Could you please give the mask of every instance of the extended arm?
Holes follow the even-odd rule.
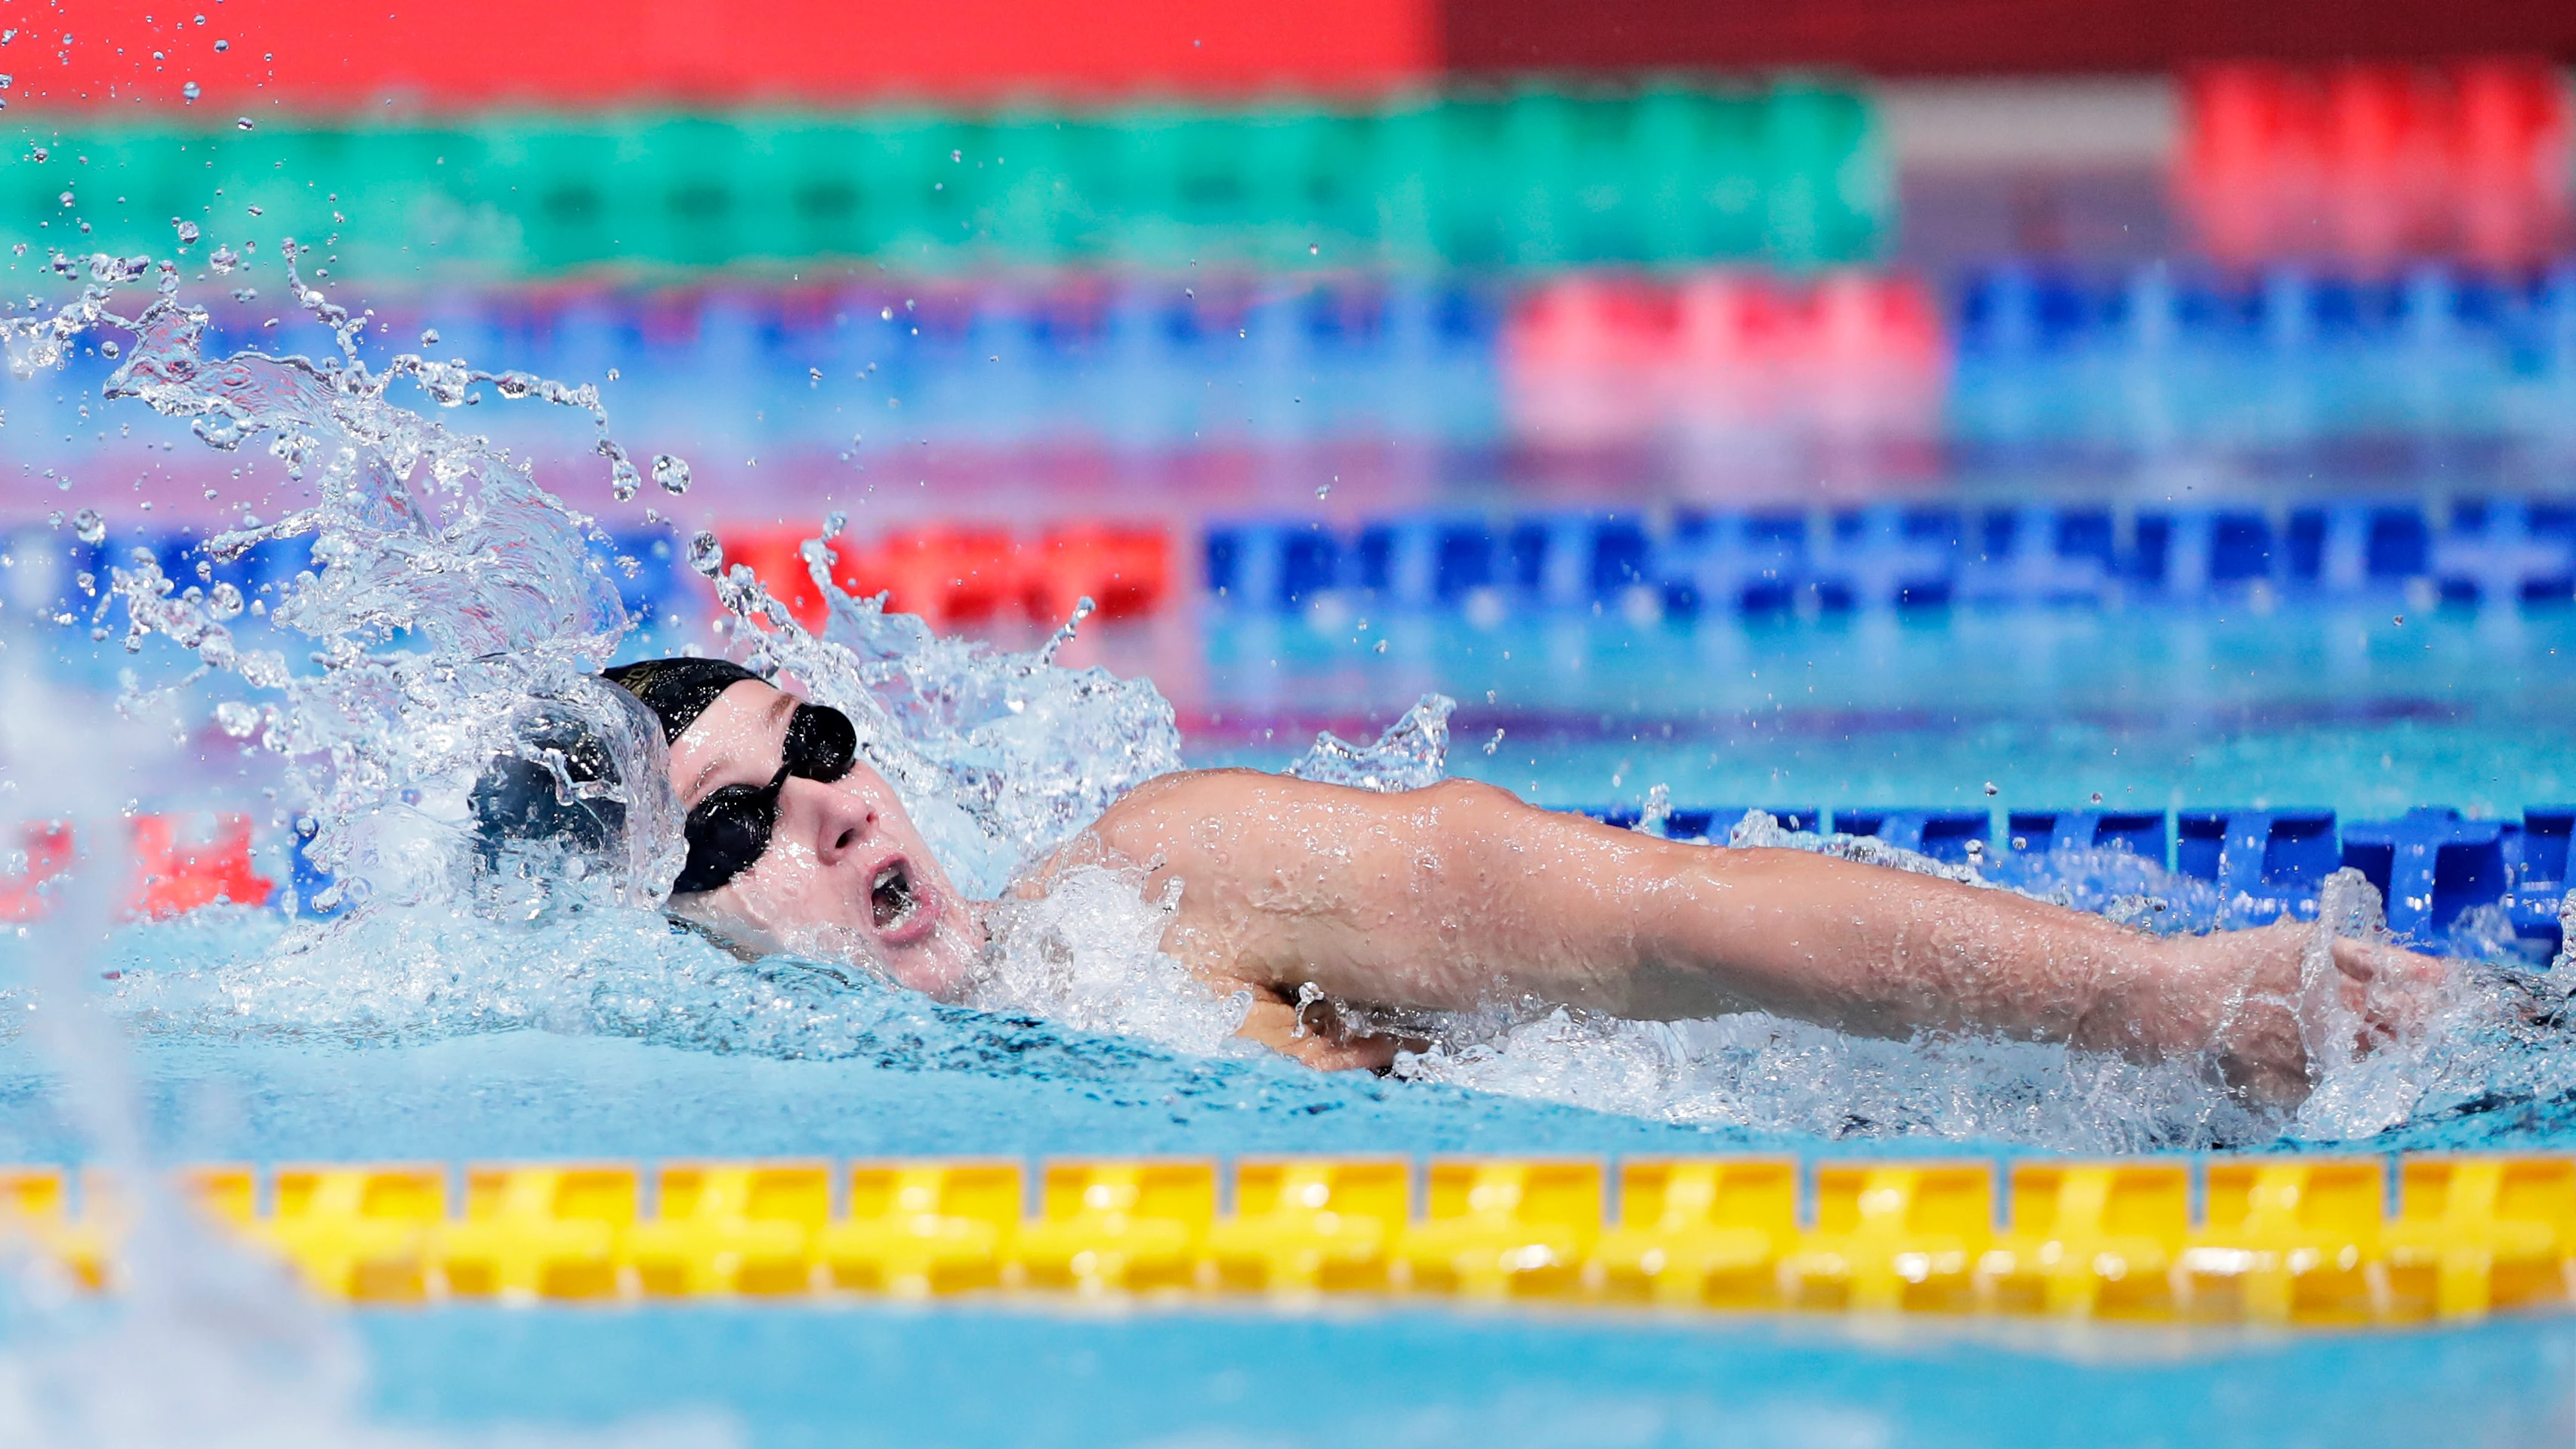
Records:
[[[1529,806],[1494,788],[1457,781],[1408,794],[1378,795],[1250,772],[1177,775],[1147,786],[1104,816],[1073,860],[1092,853],[1123,859],[1184,886],[1166,948],[1212,979],[1245,983],[1278,1000],[1310,983],[1333,997],[1387,1006],[1456,1009],[1528,997],[1630,1017],[1685,1018],[1754,1007],[1872,1035],[1903,1036],[1919,1030],[1980,1030],[2154,1057],[2211,1050],[2257,1095],[2292,1098],[2305,1090],[2306,1067],[2295,1010],[2306,932],[2288,929],[2158,941],[2094,917],[2006,893],[1795,851],[1684,846]],[[2362,982],[2410,957],[2352,947],[2335,954],[2360,1003]]]

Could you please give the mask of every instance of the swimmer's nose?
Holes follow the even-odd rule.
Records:
[[[820,862],[828,867],[862,847],[875,832],[878,813],[874,805],[854,793],[814,783],[791,781],[791,786],[804,785],[796,793],[804,796],[819,813],[813,823],[815,847]]]

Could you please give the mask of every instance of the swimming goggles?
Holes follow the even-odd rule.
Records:
[[[829,784],[846,776],[854,766],[857,743],[853,723],[839,709],[802,703],[794,709],[785,736],[782,767],[766,787],[734,783],[711,792],[690,811],[686,820],[687,861],[673,888],[676,895],[721,888],[758,861],[772,842],[782,787],[791,776]]]

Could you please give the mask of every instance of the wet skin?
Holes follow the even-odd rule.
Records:
[[[2301,1027],[2331,997],[2348,1015],[2358,1050],[2419,1027],[2446,979],[2442,962],[2293,925],[2163,939],[2018,895],[1793,850],[1725,849],[1674,843],[1528,805],[1494,787],[1459,781],[1387,796],[1243,770],[1168,775],[1139,787],[1015,889],[1037,896],[1063,871],[1100,864],[1141,871],[1149,897],[1177,879],[1180,903],[1162,945],[1216,990],[1251,995],[1243,1035],[1324,1069],[1384,1065],[1403,1042],[1353,1033],[1331,1011],[1297,1011],[1301,989],[1365,1006],[1457,1010],[1526,999],[1635,1018],[1685,1019],[1756,1008],[1873,1036],[1976,1030],[2155,1059],[2207,1054],[2249,1098],[2286,1105],[2307,1095],[2311,1063]],[[904,984],[953,1000],[963,990],[984,937],[976,908],[956,895],[885,782],[862,764],[841,782],[787,781],[770,852],[723,889],[676,900],[673,907],[759,949],[791,949],[877,963]],[[687,805],[726,783],[764,784],[777,772],[792,697],[750,681],[732,686],[672,747],[673,779]]]
[[[757,951],[785,951],[876,966],[906,986],[952,1000],[961,993],[984,936],[969,903],[953,888],[889,785],[863,762],[840,780],[827,783],[791,776],[782,785],[770,846],[754,865],[717,890],[676,896],[671,908]],[[671,745],[670,772],[684,808],[692,809],[713,790],[735,784],[765,785],[779,772],[794,697],[754,680],[733,684]]]
[[[2355,1048],[2366,1051],[2422,1024],[2448,976],[2443,962],[2293,924],[2163,939],[2028,897],[1796,850],[1710,847],[1672,842],[1529,805],[1498,788],[1463,780],[1385,796],[1249,771],[1206,771],[1155,779],[1115,805],[1049,869],[1097,858],[1145,868],[1150,892],[1177,878],[1183,894],[1164,948],[1214,983],[1238,982],[1278,1004],[1244,1031],[1322,1066],[1367,1059],[1371,1043],[1287,1034],[1297,989],[1309,982],[1331,997],[1386,1006],[1449,1009],[1528,998],[1637,1019],[1687,1019],[1752,1008],[1899,1040],[1920,1031],[1989,1032],[2153,1059],[2209,1054],[2239,1091],[2266,1104],[2294,1104],[2310,1090],[2310,1063],[2300,1024],[2303,991],[2330,993],[2352,1019]],[[2303,968],[2311,945],[2325,953],[2312,983]]]

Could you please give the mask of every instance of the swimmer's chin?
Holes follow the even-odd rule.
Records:
[[[964,902],[940,901],[937,929],[898,953],[889,953],[871,933],[857,927],[833,924],[801,924],[777,929],[750,920],[728,906],[721,891],[672,896],[667,911],[711,933],[746,958],[785,955],[858,967],[879,979],[948,1002],[961,1001],[972,988],[980,955],[981,925]]]

